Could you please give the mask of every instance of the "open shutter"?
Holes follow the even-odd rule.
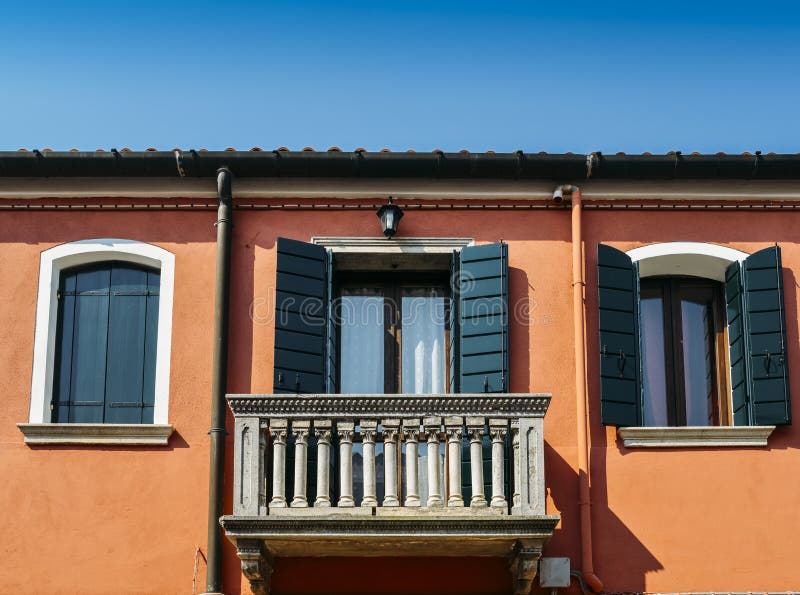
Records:
[[[791,423],[790,400],[786,354],[786,337],[780,248],[775,246],[760,251],[748,257],[743,264],[744,313],[748,377],[748,389],[751,413],[750,418],[752,425],[783,425]]]
[[[328,250],[327,255],[327,273],[326,294],[327,304],[326,309],[327,313],[326,336],[326,361],[325,379],[326,383],[325,392],[331,394],[338,393],[337,372],[337,348],[336,325],[338,317],[337,312],[335,312],[336,305],[332,297],[335,295],[334,280],[334,269],[335,265],[333,252]]]
[[[599,329],[601,398],[601,415],[603,425],[634,426],[641,425],[641,392],[638,332],[638,274],[630,258],[624,253],[609,246],[598,244]]]
[[[452,256],[450,269],[451,289],[451,293],[448,316],[449,332],[449,392],[454,393],[460,392],[459,381],[460,380],[459,369],[460,358],[459,355],[459,335],[458,298],[458,284],[460,264],[460,256],[458,252],[454,251]]]
[[[276,306],[273,392],[278,393],[326,393],[326,348],[328,323],[327,274],[329,265],[326,250],[320,246],[284,238],[277,238]]]
[[[464,247],[460,255],[460,267],[456,294],[459,340],[459,392],[469,393],[508,392],[509,383],[508,354],[508,276],[507,245],[503,243]]]
[[[749,425],[750,421],[749,394],[748,396],[745,320],[742,314],[744,309],[743,299],[741,266],[739,262],[735,262],[728,266],[726,273],[725,291],[726,295],[726,310],[728,331],[732,403],[733,425]]]

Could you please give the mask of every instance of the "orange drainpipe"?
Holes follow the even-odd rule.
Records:
[[[577,417],[578,471],[581,541],[581,572],[584,580],[592,590],[599,593],[603,590],[603,582],[594,574],[592,555],[591,509],[590,493],[589,454],[590,437],[588,415],[586,373],[585,320],[584,287],[581,218],[581,191],[577,186],[565,185],[557,188],[554,193],[554,200],[562,199],[564,194],[571,194],[571,210],[574,332],[576,403]]]

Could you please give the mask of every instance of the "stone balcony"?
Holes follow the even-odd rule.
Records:
[[[529,593],[543,546],[552,535],[560,517],[546,514],[543,444],[543,419],[550,400],[549,394],[496,394],[396,395],[228,395],[228,402],[235,416],[233,513],[220,521],[237,552],[254,594],[268,594],[273,558],[283,556],[507,556],[515,593]]]

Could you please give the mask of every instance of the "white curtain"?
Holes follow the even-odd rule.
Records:
[[[402,350],[402,392],[420,394],[444,393],[444,368],[444,297],[403,297],[402,309],[403,313],[402,327],[403,331]]]
[[[343,296],[341,302],[341,393],[349,394],[384,393],[384,340],[383,297],[375,296]]]

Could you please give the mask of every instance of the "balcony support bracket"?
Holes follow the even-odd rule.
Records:
[[[273,558],[266,550],[263,540],[255,539],[241,539],[236,542],[237,550],[237,554],[241,561],[243,575],[248,579],[253,595],[269,595],[270,581],[273,568]]]
[[[518,540],[515,545],[511,555],[509,566],[512,576],[513,591],[514,595],[527,595],[531,592],[532,585],[538,570],[538,562],[542,553],[542,549],[525,543],[523,540]]]

